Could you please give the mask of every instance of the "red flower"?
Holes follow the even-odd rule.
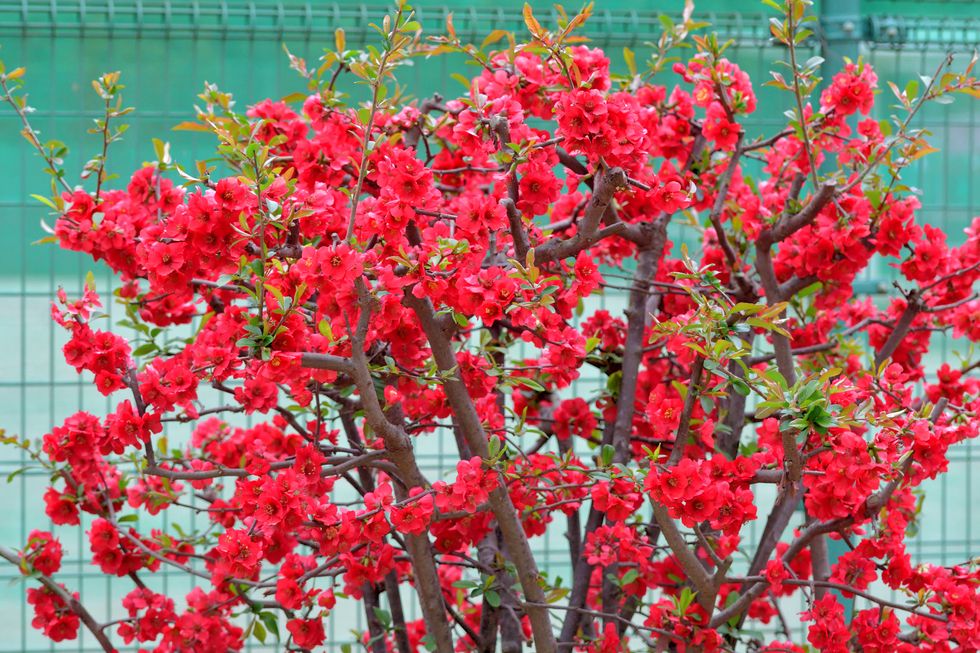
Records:
[[[588,404],[584,399],[576,397],[561,402],[553,415],[553,429],[556,437],[560,439],[568,439],[573,433],[584,438],[590,438],[597,427],[597,421],[590,409]]]
[[[290,578],[280,578],[277,583],[275,596],[277,601],[285,608],[289,610],[297,610],[301,608],[306,597],[305,593],[295,580]]]
[[[46,490],[44,495],[45,509],[45,513],[52,521],[55,525],[79,525],[79,513],[75,502],[65,494],[58,492],[55,488],[51,487]]]
[[[643,501],[642,495],[636,491],[636,483],[631,479],[618,477],[610,481],[602,481],[593,487],[591,493],[593,504],[597,510],[605,513],[608,520],[615,522],[624,520],[634,513]]]
[[[483,469],[483,461],[478,457],[474,457],[469,460],[460,461],[457,465],[457,480],[451,485],[438,481],[432,484],[436,493],[435,503],[440,511],[449,512],[460,510],[468,512],[475,512],[477,508],[488,500],[490,492],[498,486],[497,474],[491,470]]]
[[[777,596],[785,593],[783,582],[791,577],[788,569],[781,559],[777,558],[769,561],[766,566],[764,575],[770,586],[770,590]]]
[[[153,433],[159,433],[162,429],[159,414],[149,412],[142,415],[137,414],[129,400],[124,400],[117,408],[116,412],[106,418],[107,433],[100,446],[101,453],[106,454],[112,453],[122,454],[128,446],[142,447],[144,442],[149,441]]]
[[[62,550],[60,542],[49,532],[34,530],[29,535],[27,547],[22,554],[22,559],[32,568],[42,574],[49,575],[56,573],[61,568]]]
[[[247,532],[239,529],[229,529],[220,536],[215,551],[219,556],[215,565],[215,575],[219,577],[224,576],[229,576],[237,578],[251,578],[258,573],[261,561],[262,547],[260,543],[249,536]]]
[[[80,619],[73,611],[69,610],[63,599],[52,591],[45,587],[27,589],[27,602],[34,606],[34,616],[32,620],[32,626],[41,631],[54,642],[60,642],[77,638],[80,623]],[[78,594],[74,593],[74,598],[78,600]]]
[[[741,133],[741,128],[737,123],[730,121],[724,107],[718,102],[714,102],[707,108],[706,117],[702,129],[702,134],[707,140],[714,141],[720,150],[733,150]]]
[[[306,649],[313,649],[323,644],[326,638],[322,620],[320,619],[297,619],[288,620],[286,626],[292,637],[294,644],[299,647]]]
[[[409,493],[409,501],[401,507],[393,507],[390,516],[392,524],[398,532],[413,534],[420,534],[426,531],[431,520],[435,502],[431,494],[423,494],[424,490],[418,487],[412,487]]]
[[[874,90],[877,85],[877,76],[870,65],[864,62],[860,65],[853,63],[847,63],[844,71],[834,75],[831,83],[821,94],[821,109],[824,113],[833,108],[839,115],[847,116],[859,111],[866,116],[870,112],[874,98]]]

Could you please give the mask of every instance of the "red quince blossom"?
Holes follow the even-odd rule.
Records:
[[[45,587],[27,589],[27,602],[34,606],[34,615],[31,622],[33,627],[42,631],[44,635],[54,642],[69,641],[77,638],[80,625],[80,619],[74,612],[70,611],[62,596]],[[79,594],[74,592],[73,596],[77,601]],[[59,585],[63,591],[65,586]]]
[[[478,457],[474,457],[468,460],[463,460],[457,463],[457,478],[451,485],[439,480],[432,485],[435,492],[435,505],[440,511],[447,512],[461,510],[467,512],[473,512],[489,499],[489,493],[498,487],[498,478],[495,473],[483,467],[483,461]]]
[[[435,502],[431,494],[424,494],[421,488],[415,487],[410,490],[407,505],[391,508],[391,523],[398,532],[414,534],[418,535],[426,531],[433,514]]]
[[[22,552],[21,556],[27,566],[42,574],[51,575],[57,572],[60,568],[63,554],[60,542],[53,537],[51,533],[37,530],[32,530],[28,539],[27,548]]]

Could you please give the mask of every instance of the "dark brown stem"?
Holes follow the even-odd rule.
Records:
[[[417,465],[411,440],[403,429],[389,421],[380,404],[364,348],[366,336],[372,313],[373,301],[362,278],[357,281],[361,312],[356,331],[351,335],[352,345],[352,375],[359,391],[366,417],[371,426],[383,439],[390,459],[398,469],[399,474],[409,487],[425,487],[425,479]],[[431,543],[426,535],[405,535],[405,544],[418,580],[415,584],[427,630],[431,635],[438,653],[451,653],[454,647]]]
[[[352,368],[351,360],[333,355],[307,352],[301,354],[300,362],[302,366],[307,368],[327,370],[350,375]]]
[[[680,422],[668,463],[670,467],[680,462],[686,448],[692,414],[700,392],[701,379],[704,367],[704,359],[696,355],[690,374],[690,378],[687,388],[687,393],[680,418]]]
[[[812,585],[818,588],[835,590],[850,593],[882,606],[910,613],[925,618],[941,622],[948,622],[948,618],[943,615],[916,609],[908,605],[881,598],[846,584],[825,581],[796,579],[787,579],[781,582],[785,585],[803,587],[808,587]],[[737,582],[754,582],[767,585],[765,578],[760,576],[728,579]]]
[[[654,516],[660,529],[672,552],[696,590],[698,603],[707,613],[711,614],[716,594],[712,579],[705,568],[692,549],[688,545],[666,507],[658,502],[652,501]]]
[[[834,198],[836,191],[836,185],[831,180],[820,185],[808,204],[796,214],[781,219],[772,227],[761,233],[757,242],[757,246],[769,247],[784,240],[801,229],[814,221],[821,210]]]
[[[737,257],[728,239],[727,234],[721,222],[721,217],[727,198],[729,187],[742,155],[741,142],[743,137],[739,136],[738,143],[725,171],[719,180],[714,204],[709,215],[709,219],[715,231],[720,246],[725,256],[733,276],[740,273]]]
[[[429,298],[416,298],[409,289],[404,295],[403,303],[415,312],[426,335],[437,367],[445,376],[443,387],[458,424],[473,454],[489,460],[488,439],[467,388],[460,375],[457,359],[449,339],[442,329]],[[517,570],[520,583],[527,601],[532,604],[546,604],[545,595],[539,582],[541,577],[522,525],[502,479],[501,483],[490,495],[490,505],[502,533],[504,542]],[[554,653],[556,645],[547,609],[529,605],[527,612],[531,622],[536,651],[543,653]]]
[[[377,611],[380,610],[380,603],[378,593],[376,588],[371,582],[367,582],[362,586],[362,590],[364,597],[364,608],[367,621],[369,638],[368,645],[368,650],[372,653],[386,653],[387,649],[385,638],[385,631],[378,617]]]
[[[598,173],[591,198],[586,208],[578,230],[575,235],[567,239],[553,238],[534,248],[534,261],[539,264],[561,260],[577,254],[599,240],[599,225],[603,216],[610,205],[616,190],[626,188],[628,184],[625,172],[619,168],[613,168]]]
[[[892,356],[906,336],[915,319],[922,310],[922,306],[918,299],[917,295],[913,294],[910,298],[906,307],[888,338],[882,347],[875,355],[875,367],[877,368],[881,366],[883,362]]]
[[[397,653],[412,653],[412,647],[408,635],[405,615],[400,593],[397,572],[392,570],[385,576],[385,587],[391,619]]]
[[[826,535],[816,535],[810,544],[813,578],[817,581],[814,585],[814,592],[815,598],[820,599],[826,594],[827,588],[821,584],[828,580],[831,574],[829,555]]]
[[[496,653],[497,647],[497,633],[499,626],[499,610],[484,599],[481,606],[481,616],[479,634],[479,639],[476,643],[479,653]],[[492,530],[487,532],[477,546],[477,553],[480,563],[486,568],[491,570],[495,568],[497,551],[496,538],[496,532]]]
[[[514,243],[516,258],[522,264],[526,261],[528,252],[530,247],[526,230],[523,224],[521,214],[517,209],[514,201],[509,197],[501,200],[501,204],[506,210],[510,226],[510,230]]]
[[[708,626],[715,629],[735,618],[742,616],[748,608],[769,586],[767,582],[763,582],[746,580],[743,584],[743,592],[736,601],[713,615]],[[781,559],[787,564],[795,558],[817,536],[838,530],[853,520],[841,519],[828,522],[817,522],[806,528],[801,534],[789,547]],[[750,578],[756,576],[758,572],[749,573]]]

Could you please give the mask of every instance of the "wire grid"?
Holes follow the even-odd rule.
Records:
[[[184,163],[210,154],[211,143],[196,134],[169,131],[171,126],[189,117],[204,79],[235,93],[240,105],[301,90],[301,82],[288,70],[280,43],[312,61],[335,26],[344,25],[351,43],[370,37],[366,23],[381,16],[383,9],[357,6],[256,3],[151,2],[29,2],[0,2],[0,31],[5,46],[0,55],[10,67],[27,64],[34,125],[48,138],[60,138],[74,147],[65,167],[74,171],[97,148],[95,139],[83,135],[100,109],[87,83],[110,65],[122,68],[126,103],[138,107],[125,140],[110,153],[110,171],[126,173],[153,156],[149,137],[167,133],[175,156]],[[44,235],[38,224],[44,210],[24,199],[46,188],[39,161],[16,136],[16,116],[1,112],[0,204],[7,235],[0,246],[0,313],[8,317],[8,349],[0,359],[0,404],[6,429],[36,439],[77,409],[105,415],[112,405],[64,364],[59,350],[65,339],[49,318],[48,305],[58,285],[77,293],[87,270],[94,269],[104,298],[113,282],[110,274],[80,255],[28,244]],[[920,119],[944,154],[923,160],[907,179],[913,186],[926,186],[920,215],[948,232],[953,245],[978,208],[970,177],[980,166],[974,146],[978,134],[974,102],[927,108]],[[980,496],[969,472],[977,470],[973,445],[963,445],[951,452],[950,475],[928,486],[921,535],[914,540],[914,558],[945,564],[961,563],[973,555],[976,541],[970,504],[980,505]],[[921,21],[915,46],[893,42],[864,42],[862,50],[883,78],[899,82],[932,71],[948,42],[963,51],[970,36],[951,37],[928,20]],[[96,617],[102,617],[128,590],[86,563],[87,543],[81,528],[60,533],[68,554],[60,580],[95,604]],[[0,568],[0,579],[13,581],[0,590],[0,600],[11,618],[0,651],[94,650],[91,637],[54,647],[33,630],[18,574],[11,568]],[[39,500],[47,479],[36,470],[18,476],[3,491],[9,507],[0,535],[3,544],[20,547],[31,528],[50,528]],[[740,39],[729,53],[760,84],[780,50],[767,46],[764,18],[734,14],[708,16],[721,34]],[[625,44],[643,53],[642,43],[653,39],[659,23],[653,14],[601,9],[593,20],[599,34],[594,44],[606,47],[617,68],[617,49]],[[438,58],[399,72],[401,83],[423,97],[434,91],[461,92],[448,77],[453,72],[474,73],[457,59]],[[517,11],[457,8],[454,22],[463,38],[478,39],[491,28],[522,29]],[[544,536],[533,541],[542,567],[553,576],[570,577],[561,517]],[[760,110],[747,127],[750,137],[778,128],[787,98],[769,88],[758,88]],[[435,436],[420,444],[420,464],[429,478],[438,478],[455,466],[454,446]],[[329,647],[351,640],[349,629],[364,630],[362,611],[343,605],[328,623]],[[194,582],[165,570],[155,575],[156,589],[180,598]],[[0,449],[0,473],[5,475],[28,462],[12,448]],[[893,278],[894,271],[881,265],[865,273],[863,287],[872,289]],[[621,313],[626,297],[610,292],[589,306]],[[591,397],[603,380],[585,375],[571,387],[576,396]],[[420,9],[425,26],[438,30],[449,9]],[[954,362],[955,345],[945,338],[929,363]],[[697,244],[697,233],[675,225],[671,230],[675,243]],[[166,513],[159,521],[141,519],[140,528],[167,523]],[[407,591],[402,594],[410,617],[416,612]],[[762,525],[747,526],[746,538],[751,540]],[[889,113],[882,101],[879,118]],[[181,435],[167,429],[172,442]],[[264,650],[251,641],[248,650]]]

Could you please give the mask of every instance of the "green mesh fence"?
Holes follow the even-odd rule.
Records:
[[[234,94],[241,105],[303,89],[299,79],[288,68],[282,44],[298,55],[314,60],[337,26],[346,29],[349,44],[365,43],[375,35],[367,25],[384,14],[384,6],[290,2],[114,0],[0,1],[0,56],[9,66],[26,65],[33,122],[45,138],[58,138],[72,147],[65,168],[77,171],[100,144],[85,132],[101,111],[88,82],[106,70],[122,70],[126,104],[138,107],[125,140],[110,151],[110,171],[124,174],[154,156],[149,138],[164,135],[178,160],[186,162],[210,155],[212,142],[193,133],[170,131],[172,126],[193,116],[193,105],[205,79]],[[60,351],[64,338],[49,320],[49,302],[59,284],[74,293],[92,264],[82,256],[31,243],[44,235],[39,223],[46,211],[28,197],[48,188],[39,160],[20,137],[17,117],[5,109],[0,114],[0,291],[6,349],[0,359],[0,428],[36,439],[77,409],[105,415],[109,404],[64,364]],[[881,78],[899,83],[932,71],[947,50],[968,56],[980,39],[980,7],[967,1],[901,3],[865,0],[865,14],[824,15],[822,39],[814,39],[807,56],[823,52],[831,72],[842,55],[862,54],[875,65]],[[952,245],[960,242],[962,228],[979,212],[980,191],[973,190],[980,168],[976,103],[960,101],[952,105],[928,107],[918,119],[942,154],[924,159],[905,179],[922,190],[922,217],[947,231]],[[980,483],[971,482],[971,472],[978,471],[976,448],[966,443],[951,452],[950,474],[927,487],[921,532],[912,545],[915,559],[943,564],[961,563],[976,552]],[[699,13],[720,35],[737,40],[728,54],[756,79],[760,109],[748,126],[749,136],[774,132],[789,99],[771,88],[758,88],[780,51],[769,44],[766,16],[708,11]],[[599,8],[587,27],[594,44],[606,48],[615,68],[622,68],[621,47],[631,47],[641,59],[661,27],[656,11],[615,9],[611,3]],[[417,13],[430,34],[440,31],[450,10],[460,38],[478,41],[491,29],[524,30],[518,3],[496,6],[488,0],[454,7],[421,7]],[[0,526],[0,543],[20,547],[31,528],[50,528],[40,498],[47,480],[39,471],[27,471],[0,488],[7,509]],[[0,566],[0,605],[8,619],[0,651],[95,650],[90,636],[55,648],[33,630],[16,569]],[[60,579],[94,605],[95,617],[101,618],[128,589],[86,564],[88,545],[80,529],[61,535],[68,554]],[[423,61],[400,71],[399,80],[419,98],[437,91],[449,95],[463,90],[449,75],[474,71],[452,57]],[[568,579],[564,532],[557,527],[535,541],[543,567]],[[329,625],[330,646],[350,639],[350,630],[364,628],[362,613],[341,607]],[[420,458],[425,472],[435,478],[455,464],[442,441],[428,442]],[[894,276],[890,268],[870,269],[858,285],[861,292],[875,293]],[[187,579],[162,572],[153,587],[180,598],[192,585]],[[25,458],[10,447],[0,449],[0,477],[25,465]],[[930,365],[956,362],[957,343],[943,339]],[[625,299],[612,293],[598,300],[595,306],[620,311]],[[588,397],[598,379],[583,377],[574,392]],[[104,269],[94,268],[101,292],[111,287],[111,277]],[[551,3],[536,3],[539,20],[547,21]],[[673,237],[693,243],[693,234],[676,227]],[[706,8],[729,9],[734,5],[717,0]],[[759,4],[738,3],[755,13]],[[887,98],[878,110],[887,117]]]

